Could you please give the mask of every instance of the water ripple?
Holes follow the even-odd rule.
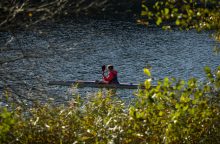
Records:
[[[147,28],[139,26],[133,23],[102,20],[89,20],[71,21],[67,23],[57,23],[45,25],[39,25],[37,29],[40,29],[41,33],[30,31],[21,31],[15,34],[15,39],[7,47],[12,50],[8,51],[2,51],[0,61],[4,56],[4,59],[8,57],[9,61],[14,58],[15,61],[2,64],[0,68],[1,77],[5,79],[9,75],[8,81],[15,81],[13,77],[19,81],[31,79],[28,83],[32,88],[40,85],[50,91],[50,87],[47,87],[46,83],[51,80],[96,80],[101,78],[101,65],[106,64],[113,64],[119,73],[119,78],[120,82],[138,83],[144,81],[146,77],[141,70],[147,65],[151,65],[152,69],[153,77],[157,80],[166,76],[187,79],[194,77],[200,79],[204,79],[203,67],[207,65],[215,69],[220,63],[220,57],[213,54],[212,49],[216,42],[209,37],[212,32],[206,32],[198,33],[194,31],[182,31],[174,30],[170,32],[164,31],[158,28],[154,27]],[[4,44],[12,35],[9,33],[0,32],[1,42],[1,47],[5,47]],[[17,57],[21,57],[21,49],[27,59],[16,60]]]

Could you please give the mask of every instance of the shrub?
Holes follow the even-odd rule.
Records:
[[[0,133],[1,143],[218,143],[220,140],[219,110],[220,66],[214,73],[206,66],[205,71],[208,78],[206,82],[200,84],[195,78],[191,79],[187,82],[181,80],[177,81],[172,79],[166,78],[155,86],[151,86],[151,75],[149,70],[145,68],[144,72],[150,77],[144,83],[145,88],[138,91],[136,98],[132,101],[130,105],[126,105],[124,101],[117,97],[110,94],[112,93],[98,92],[84,101],[76,94],[70,102],[68,106],[59,105],[55,105],[51,103],[45,104],[34,104],[31,109],[20,106],[11,106],[10,111],[5,108],[1,107],[1,113],[0,117],[1,125],[1,129]]]

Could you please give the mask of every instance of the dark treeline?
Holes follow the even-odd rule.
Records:
[[[119,0],[121,1],[115,0],[77,0],[73,1],[68,1],[64,10],[65,11],[70,15],[77,16],[83,15],[94,16],[122,16],[126,17],[139,14],[141,9],[141,5],[142,1],[140,0]],[[43,2],[39,0],[37,1],[39,2],[33,1],[33,3],[37,4]],[[50,2],[50,0],[47,0],[47,2]]]
[[[120,2],[116,0],[76,0],[72,1],[68,0],[36,0],[38,1],[33,0],[29,1],[30,0],[14,1],[0,1],[0,29],[3,30],[13,27],[25,27],[51,18],[55,19],[59,16],[64,17],[64,16],[73,17],[97,17],[108,18],[112,17],[120,19],[131,19],[136,16],[140,14],[141,6],[141,0],[121,0]]]
[[[127,20],[133,20],[139,18],[141,14],[142,8],[142,3],[155,13],[157,9],[154,9],[155,4],[159,2],[164,2],[175,3],[175,7],[180,7],[185,4],[194,5],[191,7],[196,7],[211,8],[216,5],[219,1],[207,0],[199,0],[195,2],[185,1],[179,0],[169,1],[157,0],[159,1],[151,0],[119,0],[121,1],[115,0],[76,0],[72,1],[68,0],[22,0],[18,1],[11,0],[7,1],[0,1],[0,30],[4,30],[13,27],[26,27],[33,24],[46,20],[53,18],[54,19],[60,19],[56,17],[57,16],[65,17],[63,16],[72,17],[84,17],[107,18],[114,18],[122,20],[126,19]]]

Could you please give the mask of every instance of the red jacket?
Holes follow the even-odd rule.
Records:
[[[109,83],[119,83],[117,79],[117,71],[113,70],[111,71],[110,71],[107,77],[103,74],[103,78],[104,82]]]

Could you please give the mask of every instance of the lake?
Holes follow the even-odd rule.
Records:
[[[5,83],[13,86],[19,94],[31,98],[42,99],[52,97],[61,101],[66,98],[67,93],[71,92],[70,89],[57,86],[48,86],[47,83],[52,80],[101,80],[101,66],[105,64],[113,64],[118,73],[119,82],[139,83],[144,81],[148,77],[143,74],[143,68],[147,66],[152,66],[152,75],[154,79],[154,84],[158,80],[168,77],[173,77],[186,80],[195,76],[198,80],[203,81],[205,76],[203,70],[204,66],[208,66],[214,69],[220,64],[220,56],[213,53],[213,47],[217,44],[211,37],[212,32],[202,32],[198,33],[194,30],[186,31],[182,31],[175,29],[171,31],[165,31],[155,26],[146,27],[130,22],[111,20],[79,19],[77,20],[66,20],[61,22],[42,24],[35,26],[34,30],[18,31],[13,33],[5,32],[0,32],[0,42],[1,46],[0,61],[2,63],[0,68],[1,86]],[[90,90],[86,89],[79,91],[89,92]]]

